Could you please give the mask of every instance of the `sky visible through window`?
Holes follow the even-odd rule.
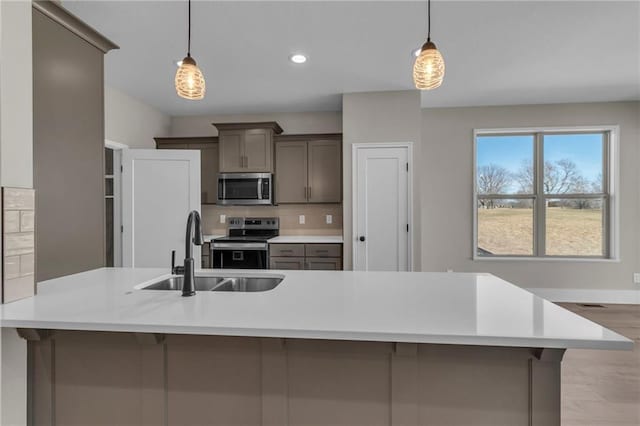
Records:
[[[575,164],[578,171],[583,178],[590,182],[594,182],[601,178],[603,167],[603,136],[601,132],[592,134],[576,134],[544,135],[544,157],[545,163],[550,162],[555,163],[562,160],[569,160]],[[533,167],[534,135],[501,135],[497,136],[477,136],[477,166],[479,171],[483,166],[495,165],[505,169],[512,175],[516,175],[522,171],[523,167]],[[511,183],[505,193],[518,193],[519,185],[516,179]]]

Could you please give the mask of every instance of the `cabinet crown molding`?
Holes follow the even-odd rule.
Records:
[[[217,131],[234,130],[239,130],[262,129],[269,129],[273,130],[274,134],[280,134],[284,131],[279,124],[273,120],[268,122],[251,122],[229,123],[213,123],[211,124],[219,130]]]
[[[112,42],[86,23],[63,7],[57,2],[49,0],[34,0],[32,4],[33,8],[61,25],[84,40],[100,50],[104,53],[114,49],[119,49],[119,46]]]

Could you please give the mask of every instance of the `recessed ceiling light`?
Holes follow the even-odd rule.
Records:
[[[307,57],[305,55],[301,54],[292,54],[289,58],[291,62],[295,63],[296,64],[302,64],[306,62],[307,61]]]

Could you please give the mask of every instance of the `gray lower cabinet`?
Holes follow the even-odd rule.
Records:
[[[305,269],[305,257],[270,257],[270,269],[291,270],[301,270]]]
[[[269,249],[270,265],[270,269],[297,270],[342,270],[342,244],[282,244],[270,244]]]
[[[210,243],[206,242],[201,246],[201,266],[203,269],[207,269],[213,267],[211,266],[210,249]]]
[[[308,139],[303,135],[289,135],[279,137],[276,143],[275,156],[275,194],[277,203],[340,203],[342,199],[342,146],[340,136],[334,134],[333,139],[313,139],[313,137],[318,138],[322,135],[312,135]]]
[[[329,258],[309,257],[305,257],[305,270],[342,270],[342,258]]]
[[[217,200],[217,177],[219,170],[219,149],[218,138],[214,137],[161,137],[155,138],[157,149],[184,149],[199,150],[201,159],[201,204],[216,204]]]

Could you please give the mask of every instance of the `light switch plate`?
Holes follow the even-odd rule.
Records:
[[[640,284],[640,273],[634,273],[633,276],[633,280],[635,284]]]
[[[305,224],[305,215],[299,215],[299,224]]]
[[[326,215],[326,224],[332,224],[333,222],[333,220],[332,215]]]
[[[221,224],[227,223],[226,222],[226,215],[224,214],[220,214],[219,219]]]

